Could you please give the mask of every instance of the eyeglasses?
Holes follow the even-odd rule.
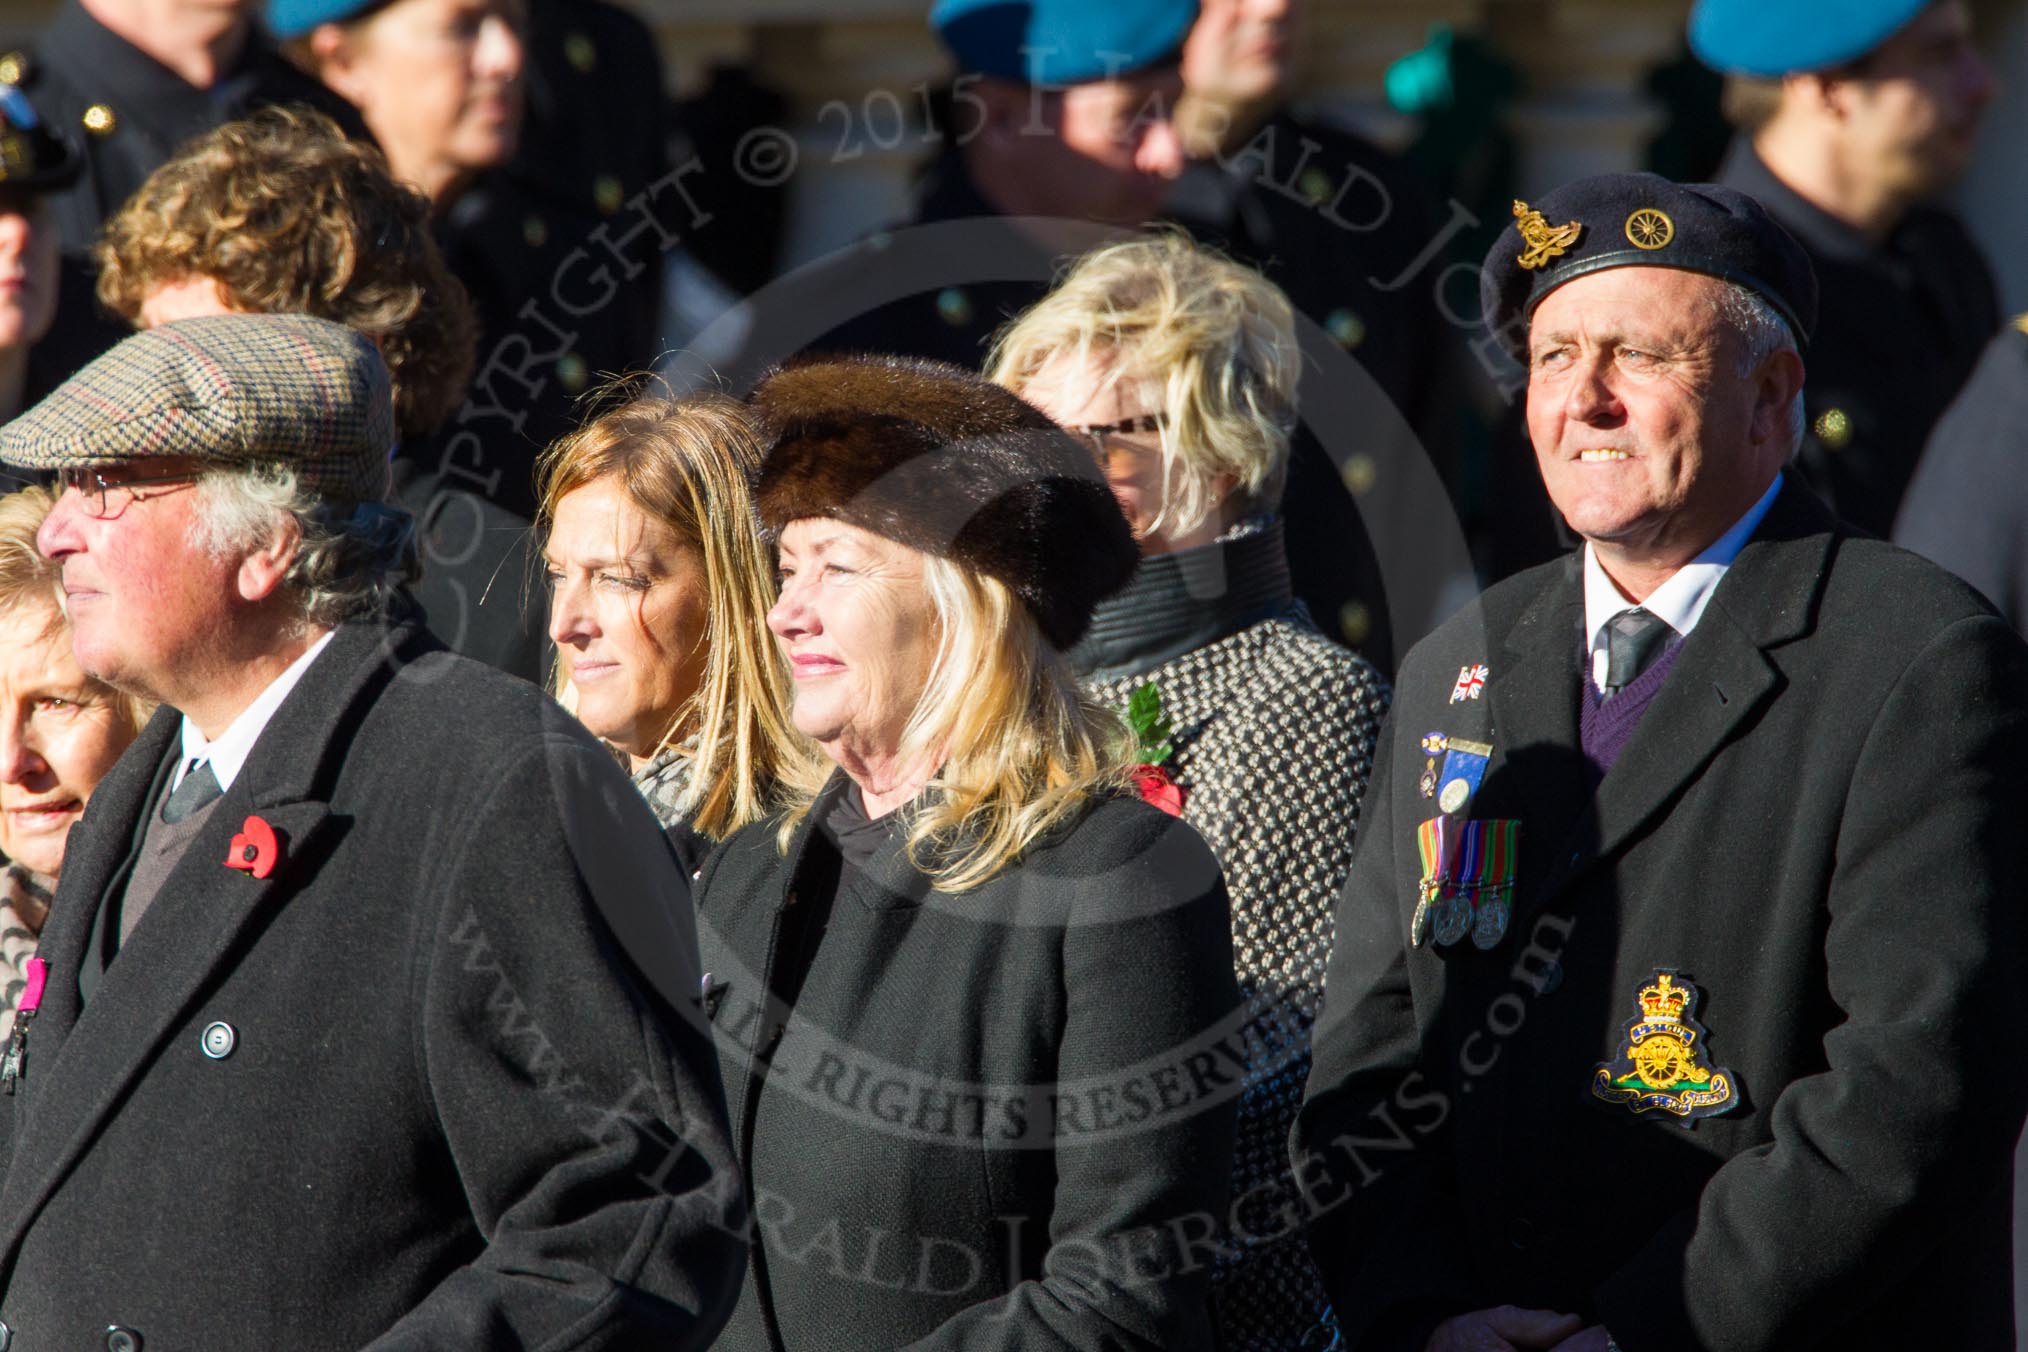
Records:
[[[108,481],[97,468],[65,469],[58,472],[58,484],[61,491],[77,490],[84,513],[95,519],[107,520],[117,518],[132,503],[163,495],[159,493],[144,494],[133,490],[142,487],[160,485],[186,485],[194,483],[201,475],[194,471],[157,476]],[[115,497],[116,493],[124,493],[125,497]]]
[[[1167,426],[1168,418],[1163,412],[1132,417],[1113,423],[1070,425],[1066,430],[1086,440],[1096,455],[1103,459],[1105,454],[1104,441],[1107,436],[1139,432],[1156,432]]]

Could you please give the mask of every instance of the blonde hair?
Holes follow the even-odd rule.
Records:
[[[1164,416],[1160,434],[1166,494],[1164,506],[1147,533],[1187,534],[1208,519],[1216,507],[1215,480],[1230,474],[1246,511],[1278,507],[1287,466],[1301,362],[1291,307],[1285,295],[1257,271],[1231,261],[1173,231],[1103,246],[1076,261],[1052,292],[997,335],[987,365],[990,379],[1020,394],[1050,362],[1061,357],[1086,370],[1105,369],[1094,392],[1131,380]]]
[[[45,487],[32,485],[0,497],[0,612],[10,611],[29,599],[47,602],[55,616],[50,633],[61,625],[61,566],[39,553],[35,536],[55,504],[55,496]]]
[[[68,633],[68,623],[62,606],[61,566],[39,553],[35,536],[55,505],[56,497],[49,489],[34,484],[0,497],[0,615],[10,614],[26,604],[46,604],[51,618],[41,637],[46,640]],[[125,715],[129,732],[136,732],[152,715],[155,704],[87,677],[94,687],[107,692],[109,701]]]
[[[987,882],[1014,863],[1036,841],[1073,820],[1091,798],[1125,790],[1129,780],[1130,737],[1117,716],[1085,695],[1063,654],[1048,643],[1029,609],[1002,582],[942,557],[925,555],[923,583],[937,618],[938,642],[925,688],[902,734],[901,763],[942,763],[906,820],[909,860],[945,892],[962,892]],[[784,850],[829,775],[828,766],[812,764],[793,787],[796,796],[780,827],[778,843]]]
[[[598,481],[615,478],[638,509],[674,530],[702,558],[707,598],[707,653],[700,687],[662,734],[658,751],[676,743],[686,727],[699,733],[691,777],[697,804],[692,824],[704,835],[719,839],[767,814],[774,788],[810,755],[789,722],[787,677],[765,622],[773,599],[772,562],[756,526],[749,479],[760,458],[756,430],[744,405],[719,393],[705,392],[678,398],[637,397],[611,408],[547,450],[538,463],[538,527],[547,533],[565,496]],[[575,696],[560,661],[552,673],[552,691],[567,708],[574,708]]]

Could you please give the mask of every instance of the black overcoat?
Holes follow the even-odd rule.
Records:
[[[1415,1347],[1436,1317],[1508,1303],[1575,1312],[1604,1325],[1628,1352],[1773,1349],[2011,1348],[2010,1157],[2025,1111],[2022,909],[2028,796],[2028,657],[2019,638],[1966,587],[1902,549],[1848,533],[1792,482],[1724,577],[1643,720],[1594,795],[1578,762],[1582,575],[1573,558],[1498,585],[1416,648],[1401,671],[1340,916],[1308,1097],[1294,1139],[1309,1185],[1312,1245],[1352,1347]],[[1423,736],[1437,731],[1494,747],[1472,817],[1520,820],[1518,896],[1506,941],[1491,950],[1408,942],[1421,867],[1414,831],[1438,809],[1422,797]],[[1665,968],[1696,985],[1706,1066],[1728,1071],[1739,1095],[1730,1111],[1691,1123],[1602,1102],[1589,1091],[1597,1067],[1622,1054],[1640,990]],[[1482,694],[1455,699],[1462,667],[1486,666]]]
[[[179,715],[164,708],[98,788],[74,831],[41,948],[51,973],[19,1094],[0,1098],[0,1312],[18,1352],[110,1346],[108,1328],[124,1327],[148,1349],[236,1352],[708,1346],[737,1292],[742,1214],[712,1054],[695,1011],[676,1012],[696,991],[694,933],[684,886],[650,813],[605,750],[536,689],[444,651],[424,630],[343,624],[291,693],[81,1011],[77,977],[95,915],[177,750]],[[265,880],[225,866],[230,841],[257,814],[277,833],[280,860]]]
[[[1895,524],[1894,541],[1942,565],[1975,587],[2024,633],[2028,635],[2028,476],[2021,472],[2028,459],[2028,315],[2022,315],[1990,342],[1984,356],[1930,439]]]
[[[837,851],[817,822],[849,781],[837,775],[783,856],[771,822],[745,829],[710,857],[699,891],[699,931],[740,1159],[750,1178],[757,1235],[744,1295],[718,1346],[728,1349],[1193,1349],[1210,1347],[1209,1278],[1228,1187],[1236,1096],[1244,1059],[1225,890],[1213,855],[1191,828],[1136,800],[1112,799],[987,883],[959,895],[932,890],[889,838],[863,885],[834,897]]]

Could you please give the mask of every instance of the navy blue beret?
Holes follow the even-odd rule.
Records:
[[[1514,218],[1496,239],[1480,275],[1482,317],[1509,352],[1525,362],[1528,319],[1546,294],[1564,283],[1593,272],[1628,266],[1664,267],[1703,273],[1737,284],[1767,299],[1788,322],[1800,348],[1808,343],[1817,318],[1818,284],[1807,254],[1755,199],[1735,190],[1712,184],[1679,184],[1649,172],[1596,175],[1561,186],[1532,204],[1514,202]]]
[[[383,4],[388,0],[266,0],[266,20],[269,31],[277,37],[285,40],[300,36],[326,22],[343,23]]]
[[[1698,0],[1688,21],[1688,46],[1702,62],[1723,73],[1769,78],[1830,68],[1867,55],[1914,19],[1933,0],[1839,0],[1835,5],[1816,0]]]
[[[932,25],[963,71],[1037,85],[1073,85],[1129,74],[1175,59],[1198,13],[1198,0],[936,0],[929,17]]]

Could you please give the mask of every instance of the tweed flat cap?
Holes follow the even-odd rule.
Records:
[[[283,463],[295,468],[304,486],[329,499],[380,501],[386,492],[393,423],[389,373],[373,343],[348,327],[302,315],[232,315],[187,319],[133,335],[100,356],[27,412],[0,429],[0,461],[19,467],[52,470],[166,457],[190,457],[227,464]]]
[[[922,552],[954,560],[1005,584],[1033,612],[1047,640],[1066,650],[1085,632],[1097,602],[1126,585],[1140,560],[1131,532],[1091,453],[1026,401],[962,368],[932,361],[866,356],[800,361],[765,376],[750,397],[765,437],[757,498],[762,525],[775,533],[794,520],[817,517],[841,520]]]
[[[1480,275],[1483,319],[1509,352],[1525,364],[1528,320],[1547,293],[1578,277],[1616,267],[1643,266],[1701,272],[1742,286],[1768,300],[1790,325],[1799,347],[1807,347],[1817,319],[1818,289],[1813,267],[1801,246],[1753,198],[1730,188],[1707,184],[1680,184],[1651,173],[1614,173],[1593,176],[1561,186],[1532,204],[1515,201],[1512,220],[1494,242]]]

